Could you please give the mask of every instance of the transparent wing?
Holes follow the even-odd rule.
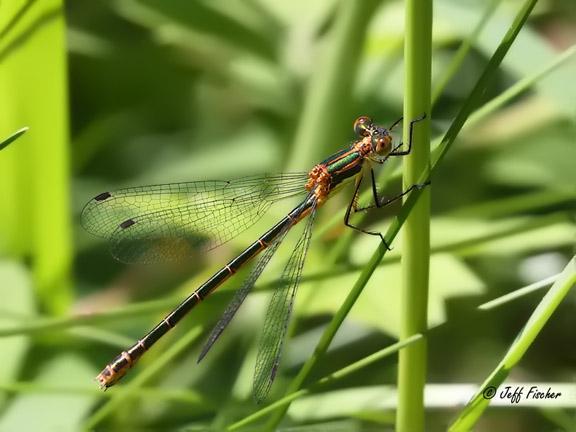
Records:
[[[189,257],[195,249],[211,250],[228,241],[255,223],[275,201],[307,192],[304,187],[307,177],[306,172],[273,176],[249,177],[227,181],[205,181],[136,187],[102,193],[90,201],[82,211],[82,224],[88,232],[109,239],[112,254],[122,262],[152,262],[176,260]]]
[[[301,277],[306,255],[310,242],[316,207],[313,206],[304,230],[297,243],[281,276],[281,287],[274,291],[266,314],[263,331],[260,341],[256,361],[253,388],[254,397],[257,403],[261,403],[267,396],[277,371],[287,330],[295,296]]]
[[[228,325],[231,321],[249,293],[254,286],[256,281],[260,276],[262,272],[278,248],[280,244],[285,237],[290,228],[290,226],[279,234],[272,244],[268,247],[264,253],[258,260],[247,279],[244,282],[241,288],[237,290],[233,298],[227,307],[224,313],[212,330],[205,343],[198,358],[198,363],[202,360]]]

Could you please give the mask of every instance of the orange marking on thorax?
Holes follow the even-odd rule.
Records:
[[[356,142],[352,147],[353,150],[359,152],[359,153],[363,158],[372,152],[372,145],[371,138],[369,137],[364,137],[363,139]]]
[[[331,176],[328,172],[326,165],[322,164],[318,164],[312,168],[308,175],[309,177],[305,187],[309,191],[315,190],[313,191],[317,199],[318,204],[321,205],[327,198],[328,194],[330,190]]]
[[[326,164],[318,164],[311,169],[308,175],[308,180],[305,186],[306,190],[312,191],[313,189],[319,205],[321,205],[328,197],[331,187],[332,176],[328,171]],[[362,139],[357,141],[351,146],[349,151],[343,153],[329,163],[335,163],[346,157],[353,152],[358,152],[362,158],[371,153],[372,151],[371,137],[365,137]],[[341,170],[345,170],[350,168],[360,161],[353,161]]]

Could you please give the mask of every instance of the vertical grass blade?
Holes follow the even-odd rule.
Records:
[[[291,159],[287,167],[287,171],[296,171],[310,166],[325,154],[330,152],[329,147],[342,140],[338,140],[351,128],[349,121],[352,108],[352,90],[357,68],[361,54],[368,22],[379,1],[375,0],[366,0],[362,1],[339,1],[335,21],[330,35],[331,39],[322,59],[314,71],[310,82],[295,138]]]
[[[404,190],[419,182],[423,175],[427,176],[430,168],[430,136],[431,84],[432,22],[433,13],[432,1],[410,0],[406,2],[405,75],[405,91],[403,143],[412,143],[412,152],[403,159],[404,174],[403,181]],[[425,333],[427,326],[427,311],[430,245],[430,191],[427,187],[404,223],[402,251],[402,281],[400,338],[404,339],[419,333]],[[398,389],[398,407],[396,419],[396,428],[399,432],[418,431],[424,430],[424,402],[423,397],[426,378],[426,339],[423,339],[399,352]],[[424,114],[428,115],[427,119],[413,124],[413,135],[410,134],[412,120],[419,118]]]
[[[70,222],[67,69],[63,5],[61,0],[49,0],[40,2],[26,2],[25,7],[19,7],[21,2],[11,1],[3,3],[0,19],[0,85],[0,136],[25,124],[31,127],[25,141],[0,160],[0,195],[4,204],[0,214],[0,237],[7,237],[4,253],[11,256],[26,256],[32,258],[34,278],[41,307],[53,313],[61,313],[68,309],[72,295],[69,280],[69,272],[72,259]]]

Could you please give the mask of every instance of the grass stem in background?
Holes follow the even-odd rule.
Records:
[[[405,21],[405,90],[403,143],[411,143],[411,153],[403,159],[403,189],[405,190],[420,182],[423,175],[427,177],[430,167],[431,65],[433,8],[431,1],[410,0],[406,1]],[[402,283],[400,325],[400,339],[406,339],[416,334],[425,332],[427,328],[427,315],[430,245],[430,189],[426,188],[404,224],[401,262],[402,266]],[[396,417],[396,430],[400,432],[424,431],[424,389],[426,381],[427,357],[426,339],[422,339],[399,352],[398,387],[398,405]],[[429,117],[422,121],[412,123],[416,118],[420,118],[425,114]]]
[[[337,6],[336,18],[331,31],[329,43],[322,59],[314,69],[307,93],[296,133],[290,161],[286,167],[288,172],[307,169],[324,155],[331,152],[351,127],[350,120],[352,109],[352,91],[368,25],[371,15],[379,4],[379,0],[365,0],[361,1],[340,1]]]
[[[6,5],[5,13],[12,16],[1,32],[0,51],[0,124],[13,130],[25,123],[31,127],[24,145],[16,147],[8,158],[0,158],[0,184],[4,207],[0,212],[0,236],[8,239],[4,255],[18,257],[25,256],[31,259],[39,306],[53,314],[62,314],[69,310],[73,296],[70,274],[73,252],[72,248],[68,128],[68,101],[67,56],[63,2],[59,0],[48,0],[43,2],[29,2],[17,10],[15,1]]]

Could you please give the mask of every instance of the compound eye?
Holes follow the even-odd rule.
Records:
[[[372,121],[369,117],[365,116],[361,116],[356,119],[354,123],[354,131],[356,135],[360,136],[365,137],[369,135],[369,129],[372,125]]]
[[[390,152],[392,139],[389,135],[384,135],[386,136],[379,137],[376,141],[375,149],[378,154],[386,154]]]

